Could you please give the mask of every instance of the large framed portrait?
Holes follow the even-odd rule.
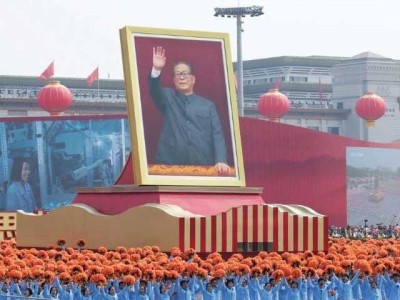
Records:
[[[141,185],[230,186],[245,186],[245,178],[238,117],[234,75],[228,34],[222,33],[135,27],[124,27],[120,31],[128,113],[130,125],[134,174],[134,184]]]

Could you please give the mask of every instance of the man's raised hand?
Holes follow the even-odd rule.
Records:
[[[153,47],[153,68],[158,71],[162,71],[161,70],[165,65],[166,61],[165,50],[163,47],[157,46],[158,47]]]

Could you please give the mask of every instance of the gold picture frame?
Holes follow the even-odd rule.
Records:
[[[136,27],[127,27],[120,29],[121,44],[125,81],[127,105],[131,137],[133,166],[134,170],[134,184],[139,185],[210,186],[234,186],[241,187],[245,186],[245,179],[235,87],[235,80],[231,55],[229,36],[224,33],[164,29],[158,28]],[[195,71],[192,73],[195,80],[194,92],[204,98],[212,100],[220,126],[219,131],[225,144],[225,150],[226,163],[229,167],[229,171],[219,175],[214,164],[220,161],[215,159],[220,148],[215,147],[214,156],[208,159],[216,161],[211,164],[201,165],[182,162],[178,156],[179,163],[160,163],[157,158],[159,140],[166,125],[162,124],[168,116],[155,105],[149,91],[149,84],[152,72],[154,49],[163,48],[166,54],[165,69],[162,73],[161,82],[162,86],[173,88],[177,74],[172,74],[174,61],[189,61]],[[201,139],[197,139],[191,142],[189,138],[189,143],[200,143]],[[221,143],[219,138],[212,143]],[[201,133],[203,126],[198,126]],[[205,135],[209,133],[204,129]]]

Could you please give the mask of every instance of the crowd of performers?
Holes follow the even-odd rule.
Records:
[[[271,299],[275,300],[340,299],[346,300],[355,299],[381,299],[396,300],[400,299],[400,275],[396,273],[389,275],[386,271],[384,275],[370,276],[360,276],[361,272],[357,272],[350,274],[344,274],[339,278],[333,273],[324,273],[322,277],[314,276],[303,277],[296,279],[287,279],[283,277],[278,280],[266,274],[262,276],[239,275],[225,276],[221,278],[200,278],[195,275],[188,277],[179,277],[175,280],[164,279],[154,280],[137,278],[135,282],[128,283],[122,280],[110,279],[104,285],[92,283],[80,284],[72,282],[62,282],[57,276],[53,282],[44,281],[40,283],[34,280],[13,281],[5,280],[1,281],[0,299],[5,300],[16,299],[18,295],[24,298],[45,298],[53,300],[149,300],[153,299],[158,300],[166,299],[187,300],[195,299],[214,300],[258,300]]]
[[[376,225],[365,225],[351,226],[341,227],[333,225],[329,227],[329,236],[336,238],[343,237],[349,239],[363,239],[367,238],[378,239],[388,239],[392,238],[396,239],[400,238],[400,228],[399,224],[393,225],[388,225],[378,224]]]
[[[0,243],[0,300],[37,299],[62,300],[161,300],[165,299],[182,300],[309,300],[325,299],[350,300],[372,300],[377,299],[400,300],[400,240],[367,240],[363,242],[343,239],[331,239],[329,251],[315,253],[308,251],[297,253],[261,252],[252,257],[245,257],[239,253],[233,254],[225,260],[219,252],[210,253],[203,259],[191,248],[183,252],[178,248],[173,248],[169,254],[163,252],[156,246],[137,248],[118,247],[114,250],[107,250],[104,246],[94,250],[85,250],[83,240],[77,242],[78,249],[65,248],[63,244],[58,244],[59,248],[52,248],[45,250],[33,249],[17,249],[13,243],[7,242]]]

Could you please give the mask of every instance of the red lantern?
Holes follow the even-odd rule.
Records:
[[[73,98],[71,91],[63,85],[58,81],[52,81],[40,90],[38,96],[38,105],[43,109],[47,111],[52,115],[58,115],[65,110],[72,104]]]
[[[356,103],[355,109],[358,116],[366,120],[368,127],[374,127],[375,121],[384,115],[386,111],[386,105],[385,100],[381,97],[372,92],[368,92],[368,93],[358,99]]]
[[[279,118],[287,114],[290,109],[290,103],[287,97],[283,94],[278,91],[278,89],[271,89],[259,98],[258,103],[258,109],[261,114],[269,118],[270,122],[271,121],[279,122]]]

